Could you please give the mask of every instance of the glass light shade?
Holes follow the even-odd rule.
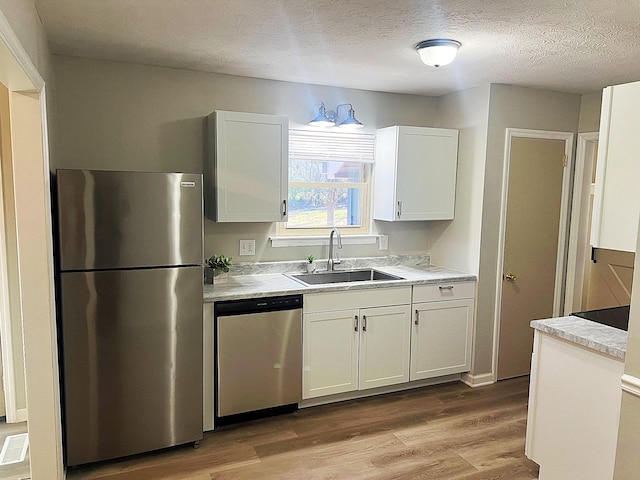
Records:
[[[329,115],[327,114],[325,106],[323,102],[322,102],[318,110],[318,115],[312,120],[308,124],[312,126],[323,127],[329,127],[335,125],[335,121],[331,119]]]
[[[420,43],[415,47],[423,63],[427,65],[437,67],[446,65],[450,63],[455,59],[460,43],[454,40],[438,39],[434,40],[428,40]]]
[[[365,127],[360,121],[355,118],[355,113],[353,109],[349,109],[347,118],[338,125],[339,127],[347,129],[355,129]]]
[[[309,125],[321,127],[328,127],[333,126],[336,124],[334,122],[325,117],[318,116],[308,123]]]

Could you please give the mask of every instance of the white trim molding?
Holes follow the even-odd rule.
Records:
[[[284,247],[309,246],[321,246],[329,244],[328,235],[324,235],[322,236],[295,236],[288,237],[284,236],[276,237],[270,237],[271,244],[273,248]],[[376,243],[381,235],[345,235],[343,234],[341,238],[343,244],[348,245],[368,245]]]
[[[589,207],[589,198],[591,191],[593,162],[596,154],[593,144],[599,140],[599,132],[578,133],[574,178],[573,191],[567,260],[567,269],[564,308],[564,314],[566,315],[579,310],[583,293],[584,281],[584,267],[580,262],[584,259],[590,244],[589,232],[590,219],[588,215]]]
[[[624,374],[621,378],[621,387],[623,391],[633,395],[640,398],[640,378],[628,374]]]
[[[495,376],[493,372],[486,372],[488,373],[477,374],[469,373],[465,373],[461,375],[461,381],[467,385],[474,388],[477,387],[486,386],[495,383]]]
[[[2,173],[0,171],[0,273],[1,277],[0,286],[0,326],[0,340],[2,359],[2,377],[4,396],[5,411],[7,423],[15,423],[25,420],[19,418],[17,414],[15,383],[15,371],[13,359],[14,355],[12,337],[10,302],[6,243],[5,222],[4,193]]]

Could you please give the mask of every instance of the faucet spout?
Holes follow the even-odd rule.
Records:
[[[339,258],[339,254],[336,260],[333,259],[334,233],[337,238],[337,246],[340,250],[342,247],[341,237],[338,228],[332,228],[329,238],[329,248],[327,266],[327,271],[334,271],[334,265],[342,263]]]

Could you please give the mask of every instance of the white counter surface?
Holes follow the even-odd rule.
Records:
[[[475,281],[477,277],[473,275],[432,265],[415,267],[397,265],[393,266],[374,266],[376,270],[398,276],[403,280],[354,282],[307,286],[280,273],[274,273],[230,276],[220,282],[204,286],[204,303],[209,302],[294,294],[303,294],[336,291],[342,291],[366,289],[447,282],[454,282]],[[337,266],[336,271],[341,270]]]
[[[541,320],[535,320],[530,323],[531,327],[540,331],[605,354],[624,360],[626,354],[627,344],[627,332],[619,329],[574,316],[567,316]]]

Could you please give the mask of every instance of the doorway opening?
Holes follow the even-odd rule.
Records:
[[[591,221],[595,190],[595,175],[597,162],[598,132],[578,134],[573,193],[571,223],[568,253],[566,290],[563,314],[568,315],[574,312],[620,306],[630,304],[635,253],[602,249],[592,250],[590,242]]]
[[[529,326],[531,320],[559,316],[563,304],[567,240],[568,236],[573,140],[573,133],[514,129],[507,129],[506,134],[499,253],[494,328],[494,377],[498,380],[529,374],[534,331]]]

